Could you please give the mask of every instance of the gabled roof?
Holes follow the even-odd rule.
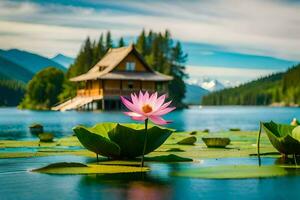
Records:
[[[75,82],[80,81],[100,79],[109,79],[109,77],[114,77],[114,79],[118,79],[115,77],[120,77],[120,79],[127,79],[135,77],[135,79],[130,79],[133,80],[142,80],[145,78],[136,79],[139,78],[139,74],[143,76],[144,77],[148,75],[148,76],[152,75],[151,76],[153,80],[162,81],[172,80],[172,77],[165,75],[159,73],[152,70],[150,66],[146,63],[142,56],[138,53],[133,44],[129,45],[131,46],[126,47],[116,48],[112,48],[108,50],[108,51],[102,59],[92,68],[86,73],[70,79],[70,80]],[[116,76],[116,72],[112,72],[112,70],[120,64],[131,52],[136,55],[136,56],[140,61],[146,67],[147,71],[148,72],[118,72],[117,74],[122,76]],[[128,77],[126,78],[123,76],[127,75]]]

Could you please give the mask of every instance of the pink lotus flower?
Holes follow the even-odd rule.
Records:
[[[161,95],[159,98],[157,92],[153,93],[151,97],[147,91],[143,94],[140,90],[138,97],[135,93],[131,94],[131,101],[130,101],[124,97],[120,96],[123,103],[130,111],[131,112],[123,112],[127,115],[130,116],[133,120],[144,121],[147,119],[151,120],[154,123],[160,125],[164,125],[170,123],[170,121],[168,121],[164,120],[161,116],[166,114],[174,110],[176,108],[174,107],[168,107],[171,103],[173,101],[171,101],[164,103],[165,101],[166,95]]]

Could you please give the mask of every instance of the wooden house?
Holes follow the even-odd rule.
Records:
[[[111,48],[99,62],[86,73],[70,79],[72,82],[76,82],[78,87],[77,90],[77,96],[59,105],[52,108],[54,110],[61,110],[61,111],[74,109],[81,110],[106,110],[119,109],[121,108],[120,95],[127,96],[134,92],[145,91],[153,92],[156,91],[160,93],[167,93],[168,89],[168,82],[173,79],[171,77],[152,70],[135,48],[133,44],[127,47],[115,48]]]

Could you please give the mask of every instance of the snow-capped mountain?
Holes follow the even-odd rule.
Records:
[[[224,89],[225,87],[222,83],[217,80],[211,80],[207,81],[204,81],[201,83],[200,84],[201,87],[211,92],[216,91],[218,91]]]
[[[227,87],[230,87],[229,83],[226,83],[226,85],[215,79],[212,79],[204,78],[200,80],[198,79],[191,79],[187,81],[187,83],[193,85],[197,85],[202,88],[210,92],[218,91],[223,89]]]

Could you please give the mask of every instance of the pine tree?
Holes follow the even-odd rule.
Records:
[[[146,47],[147,48],[146,40],[145,31],[144,29],[143,29],[141,34],[139,35],[136,43],[136,47],[140,54],[144,56],[146,55],[147,51]]]
[[[119,47],[124,47],[125,45],[125,43],[123,37],[121,37],[118,44]]]
[[[106,49],[107,50],[113,47],[113,41],[112,40],[110,31],[108,31],[106,35],[106,42],[105,43],[106,47],[105,45]]]
[[[188,76],[185,72],[185,68],[184,64],[186,63],[187,58],[187,54],[184,54],[180,42],[177,42],[174,48],[172,48],[171,61],[171,70],[170,75],[172,75],[174,79],[170,82],[169,87],[169,93],[171,98],[176,102],[178,107],[184,106],[182,102],[182,100],[185,96],[186,89],[184,81],[184,79],[188,78]]]
[[[106,50],[103,39],[103,33],[101,33],[100,37],[95,48],[94,49],[93,67],[104,55],[106,51]]]

